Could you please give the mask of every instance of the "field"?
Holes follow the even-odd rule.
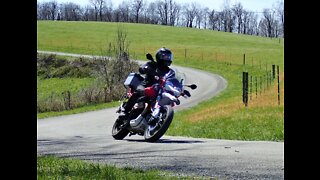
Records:
[[[130,56],[135,59],[145,59],[145,53],[149,52],[153,54],[158,49],[164,46],[170,48],[174,54],[174,64],[196,68],[223,76],[228,82],[228,88],[217,96],[204,102],[192,109],[176,113],[173,123],[166,134],[171,135],[211,138],[251,140],[283,141],[284,135],[284,85],[284,39],[273,39],[262,37],[188,28],[138,24],[125,24],[98,22],[72,22],[38,21],[38,50],[55,51],[81,54],[98,55],[104,55],[110,42],[114,42],[117,29],[122,27],[127,33],[127,37],[130,43]],[[257,94],[251,92],[249,103],[246,108],[242,102],[242,72],[246,71],[255,78],[265,77],[271,70],[273,64],[280,67],[280,106],[277,100],[277,84],[275,80],[268,84],[263,80],[263,86],[259,86]]]

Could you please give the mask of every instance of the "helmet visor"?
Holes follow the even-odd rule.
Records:
[[[168,54],[164,53],[164,55],[163,53],[161,59],[163,59],[165,61],[171,61],[172,59],[172,54]]]

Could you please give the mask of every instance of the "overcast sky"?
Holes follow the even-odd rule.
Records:
[[[187,3],[196,2],[204,7],[208,7],[210,9],[218,10],[218,11],[222,9],[223,5],[226,1],[228,1],[230,5],[231,6],[238,2],[240,2],[245,10],[257,12],[262,12],[264,8],[268,8],[270,9],[278,3],[276,2],[284,2],[284,0],[199,0],[188,0],[173,0],[176,2],[180,4]],[[55,0],[59,3],[61,3],[72,2],[78,4],[81,6],[85,6],[85,5],[89,4],[89,0]],[[107,1],[111,1],[113,5],[113,9],[114,8],[118,7],[119,4],[123,2],[123,0],[105,0]],[[37,2],[48,2],[52,0],[50,0],[37,0]],[[154,0],[143,0],[148,2],[152,2]]]

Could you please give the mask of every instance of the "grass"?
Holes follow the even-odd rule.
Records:
[[[171,180],[180,179],[195,179],[192,177],[180,177],[174,176],[168,172],[164,172],[157,170],[148,170],[146,171],[135,169],[128,167],[122,168],[118,168],[114,166],[110,166],[98,164],[94,164],[76,159],[64,158],[64,159],[51,156],[37,156],[37,180],[58,179],[71,179],[69,180],[78,179],[93,179],[100,180],[111,179],[115,180],[119,179],[134,180],[148,180],[152,179],[156,180],[165,179],[173,179]],[[196,178],[199,179],[205,179],[205,178]],[[207,180],[211,178],[206,178]]]
[[[185,56],[185,49],[187,49],[187,57],[194,62],[199,62],[203,55],[206,62],[209,63],[215,59],[217,52],[218,61],[232,58],[236,63],[241,63],[244,52],[249,60],[253,57],[256,62],[262,61],[263,62],[276,63],[283,66],[283,40],[280,44],[277,39],[273,39],[261,37],[214,31],[193,29],[180,27],[172,27],[156,25],[134,24],[126,23],[84,22],[38,21],[37,25],[38,31],[38,50],[57,51],[84,54],[89,54],[100,55],[107,47],[109,42],[114,42],[117,28],[121,27],[127,32],[131,55],[135,55],[138,58],[145,59],[145,52],[153,53],[158,49],[163,46],[170,48],[174,53],[174,64],[184,64]]]
[[[118,26],[126,30],[130,44],[130,53],[133,58],[140,59],[145,59],[145,52],[153,53],[162,46],[170,48],[174,54],[174,64],[203,70],[223,76],[228,82],[228,88],[217,96],[204,102],[193,108],[176,113],[174,120],[166,135],[176,135],[209,138],[214,138],[248,140],[258,140],[283,141],[284,135],[284,106],[283,102],[284,88],[284,48],[283,39],[275,39],[231,33],[186,28],[139,24],[95,22],[70,22],[38,21],[38,50],[56,51],[72,53],[99,55],[107,48],[108,42],[113,42]],[[271,86],[256,97],[249,101],[248,108],[242,104],[242,71],[248,71],[253,77],[262,77],[271,70],[271,64],[279,65],[281,74],[280,86],[281,92],[281,104],[277,105],[277,85],[274,80]],[[243,63],[245,53],[245,66]]]
[[[95,80],[92,78],[56,78],[42,79],[38,77],[37,80],[37,99],[40,100],[49,98],[52,94],[55,94],[60,95],[66,91],[70,91],[71,94],[75,94],[79,92],[82,88],[87,87]]]
[[[40,119],[51,117],[66,115],[81,113],[91,111],[99,110],[107,108],[117,107],[122,103],[118,101],[113,101],[113,102],[98,104],[94,104],[81,107],[70,110],[58,111],[59,112],[54,111],[39,113],[37,114],[37,118]]]

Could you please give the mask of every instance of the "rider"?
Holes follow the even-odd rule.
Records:
[[[156,62],[152,60],[149,61],[141,66],[140,66],[139,70],[140,74],[145,74],[145,79],[140,83],[142,84],[138,85],[136,89],[125,105],[124,104],[122,111],[126,117],[136,102],[140,97],[145,96],[145,87],[149,87],[158,82],[157,80],[161,77],[162,77],[166,74],[172,70],[174,75],[174,69],[173,71],[169,66],[171,65],[172,61],[172,51],[164,47],[159,49],[156,53]]]

